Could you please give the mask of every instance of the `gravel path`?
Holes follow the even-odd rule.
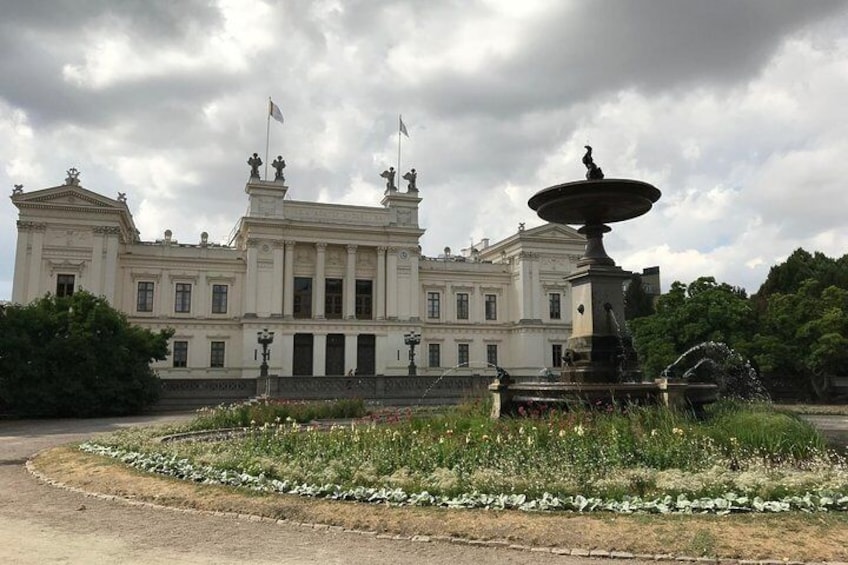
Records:
[[[0,421],[0,564],[41,564],[45,563],[208,564],[264,563],[285,564],[400,564],[485,563],[489,565],[554,563],[575,565],[598,563],[594,560],[545,553],[454,544],[443,542],[419,542],[385,539],[348,532],[315,531],[296,526],[251,521],[232,517],[182,513],[165,509],[136,506],[89,497],[40,483],[25,470],[26,459],[41,450],[131,425],[162,423],[176,416],[153,416],[149,417],[80,420]],[[640,561],[628,560],[628,565],[638,565]]]

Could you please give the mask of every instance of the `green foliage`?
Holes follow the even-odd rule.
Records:
[[[106,301],[83,291],[68,297],[47,296],[27,306],[14,305],[6,308],[0,318],[0,403],[13,413],[22,416],[62,416],[85,417],[128,414],[140,411],[156,400],[159,392],[159,380],[149,365],[151,361],[164,359],[167,354],[167,342],[173,330],[164,330],[157,333],[131,325],[123,314],[111,307]]]
[[[702,421],[690,414],[660,407],[629,406],[626,410],[551,412],[539,417],[494,421],[480,418],[478,413],[467,408],[421,417],[403,411],[387,425],[366,421],[320,431],[290,422],[255,424],[244,437],[218,442],[148,442],[140,451],[157,451],[173,459],[184,459],[237,475],[242,473],[301,484],[335,484],[342,488],[393,488],[450,496],[462,496],[466,493],[518,493],[533,497],[551,495],[619,497],[626,495],[655,496],[673,495],[722,496],[729,491],[759,496],[787,493],[783,478],[791,477],[792,489],[847,488],[845,471],[825,453],[821,438],[809,424],[767,406],[738,403],[716,404]],[[139,435],[117,435],[100,443],[139,451]],[[829,476],[808,472],[818,460]]]
[[[768,296],[760,329],[754,340],[757,361],[766,374],[778,375],[784,379],[799,380],[807,385],[813,394],[821,398],[827,394],[830,375],[848,375],[848,290],[834,286],[824,287],[821,282],[810,279],[803,282],[795,293],[775,293]]]
[[[643,372],[647,378],[655,378],[681,354],[693,346],[706,341],[722,342],[744,354],[750,349],[750,342],[756,327],[754,312],[743,290],[724,283],[717,283],[713,277],[701,277],[687,286],[679,282],[674,282],[669,292],[658,299],[655,314],[633,320],[630,325]]]
[[[654,304],[653,297],[646,292],[642,280],[641,275],[634,273],[626,290],[624,298],[625,304],[625,320],[632,320],[650,315],[654,313]]]
[[[765,281],[757,293],[757,298],[764,299],[774,294],[793,294],[798,292],[806,280],[816,280],[825,288],[831,286],[848,289],[848,254],[836,259],[831,258],[819,252],[811,254],[800,247],[790,255],[785,262],[772,267]]]
[[[289,421],[305,423],[315,420],[350,418],[360,418],[366,415],[365,403],[360,399],[346,399],[310,402],[302,401],[293,402],[270,399],[265,399],[211,408],[204,408],[199,411],[188,429],[197,430],[229,428],[273,424]]]

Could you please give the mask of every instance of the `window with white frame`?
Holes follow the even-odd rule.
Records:
[[[138,282],[137,291],[137,312],[152,312],[153,308],[154,290],[155,286],[153,282],[146,281]]]
[[[485,294],[485,320],[497,320],[497,296],[494,294]]]

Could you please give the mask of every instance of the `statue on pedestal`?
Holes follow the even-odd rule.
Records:
[[[253,153],[252,157],[248,159],[247,164],[251,166],[250,178],[260,178],[259,168],[263,163],[261,159],[257,153]]]
[[[386,191],[397,191],[394,180],[395,176],[395,171],[393,167],[391,167],[387,170],[384,171],[379,175],[387,180],[386,185]]]
[[[409,192],[417,192],[418,190],[416,185],[417,175],[416,169],[413,168],[402,176],[403,179],[408,181],[408,185],[407,188]]]
[[[272,162],[272,166],[275,170],[275,182],[279,182],[284,183],[285,179],[283,174],[283,170],[286,166],[286,164],[282,157],[278,155],[276,159]]]
[[[583,164],[587,167],[586,180],[600,180],[604,178],[604,174],[601,168],[594,163],[592,155],[592,147],[587,145],[584,148],[587,150],[582,159]]]

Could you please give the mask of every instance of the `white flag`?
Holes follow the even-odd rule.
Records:
[[[409,138],[409,135],[406,127],[403,121],[401,116],[399,116],[399,131]]]
[[[269,99],[269,115],[282,124],[284,123],[284,119],[282,114],[280,108]]]

